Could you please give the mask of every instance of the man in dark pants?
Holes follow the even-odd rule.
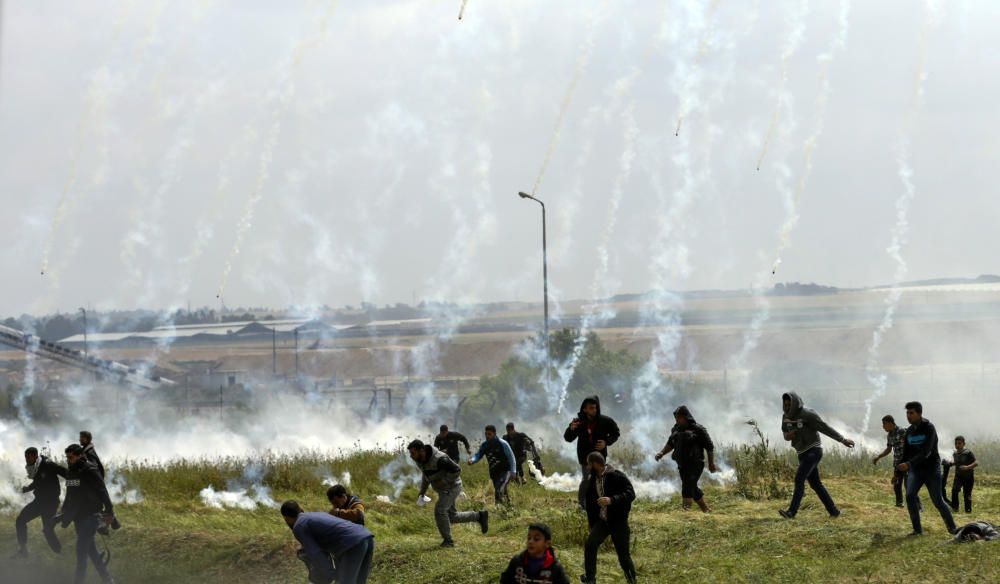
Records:
[[[507,491],[507,487],[511,479],[516,476],[515,456],[509,444],[497,436],[496,429],[494,425],[487,425],[484,430],[485,440],[481,445],[477,453],[467,461],[470,466],[476,463],[485,456],[488,462],[489,472],[495,491],[495,501],[497,505],[509,505],[510,501]]]
[[[94,446],[91,432],[87,431],[80,431],[79,436],[80,446],[83,447],[83,452],[86,458],[97,467],[99,473],[102,480],[105,479],[105,469],[103,464],[96,451]]]
[[[527,460],[527,455],[529,451],[533,454],[534,461],[540,466],[540,461],[537,460],[537,450],[532,439],[524,433],[516,431],[514,423],[510,422],[506,424],[506,433],[504,438],[508,443],[513,451],[515,457],[517,478],[518,482],[525,483],[524,464]]]
[[[891,415],[887,415],[882,418],[883,429],[887,434],[887,444],[885,450],[873,458],[873,465],[877,465],[880,459],[887,456],[891,453],[893,457],[893,472],[892,483],[895,495],[896,507],[904,507],[903,496],[905,488],[906,473],[901,471],[896,468],[902,461],[905,439],[906,429],[898,426]]]
[[[479,511],[457,512],[456,502],[462,493],[461,468],[445,454],[430,445],[425,445],[421,440],[413,440],[407,447],[410,457],[422,472],[423,476],[418,498],[418,505],[422,505],[429,487],[433,487],[439,496],[434,511],[435,523],[443,539],[441,547],[450,548],[455,546],[451,529],[451,524],[477,522],[483,534],[488,532],[489,511]]]
[[[586,509],[590,531],[585,544],[585,573],[580,580],[585,584],[595,584],[596,578],[597,552],[602,543],[610,536],[618,557],[619,563],[629,584],[636,584],[636,571],[630,555],[630,530],[628,519],[635,493],[629,479],[621,472],[611,467],[599,452],[591,452],[587,458],[589,474],[586,491]]]
[[[944,499],[942,491],[941,466],[936,429],[930,421],[922,417],[922,406],[919,402],[914,401],[905,404],[907,420],[911,424],[906,433],[906,443],[904,447],[903,461],[896,467],[901,471],[908,473],[906,486],[908,510],[913,528],[912,536],[922,535],[922,530],[919,505],[919,491],[922,486],[926,485],[932,503],[938,510],[949,532],[954,534],[956,526],[950,509]]]
[[[96,465],[88,460],[84,455],[84,448],[77,444],[72,444],[65,449],[68,465],[66,480],[66,498],[61,512],[57,517],[64,528],[73,523],[77,534],[75,584],[81,584],[85,581],[88,559],[93,563],[103,582],[110,584],[113,580],[106,567],[96,546],[95,537],[102,523],[107,524],[112,522],[114,517],[112,503],[105,485]]]
[[[50,548],[56,553],[61,553],[61,544],[54,530],[56,523],[55,518],[59,506],[61,489],[58,477],[66,477],[67,469],[40,455],[34,446],[25,451],[26,470],[31,483],[22,488],[22,493],[34,492],[34,499],[24,507],[17,517],[15,524],[19,549],[14,557],[27,557],[27,524],[34,519],[40,517],[43,525],[43,533]]]
[[[794,391],[782,395],[783,409],[782,429],[784,440],[789,441],[798,454],[799,466],[795,476],[793,497],[787,510],[778,510],[781,516],[788,519],[794,518],[798,511],[804,494],[806,481],[816,493],[831,517],[838,517],[840,512],[820,479],[819,464],[823,455],[820,433],[824,434],[850,448],[854,447],[854,441],[845,438],[838,432],[825,423],[815,411],[804,407],[801,399]]]
[[[440,432],[435,438],[434,443],[434,447],[448,455],[454,462],[459,463],[460,459],[459,444],[463,444],[468,457],[471,456],[470,444],[467,438],[461,433],[449,431],[448,425],[440,425]]]
[[[951,492],[950,504],[953,511],[959,512],[959,491],[963,491],[964,509],[966,513],[972,513],[972,491],[974,487],[974,470],[978,465],[975,455],[966,448],[966,442],[964,436],[956,436],[955,441],[955,450],[952,461],[945,463],[945,476],[947,476],[947,468],[955,466],[955,476]],[[946,479],[941,482],[945,485]]]
[[[595,395],[584,399],[577,417],[572,420],[564,433],[564,441],[569,442],[576,440],[578,461],[581,466],[582,477],[578,492],[578,500],[580,507],[585,509],[585,495],[589,472],[587,458],[591,452],[599,452],[606,460],[608,456],[608,446],[613,445],[620,436],[620,431],[615,421],[611,418],[601,414],[600,399]]]
[[[302,547],[299,557],[305,562],[309,570],[309,580],[314,584],[329,584],[335,581],[339,584],[367,584],[371,568],[375,544],[373,534],[363,526],[322,512],[305,513],[296,501],[290,499],[281,505],[281,514]]]
[[[693,500],[704,513],[710,512],[698,483],[705,466],[705,458],[707,453],[709,472],[714,473],[718,471],[714,459],[714,444],[705,427],[697,423],[686,406],[682,405],[674,411],[675,424],[672,429],[669,439],[663,449],[654,456],[657,461],[672,452],[672,458],[677,464],[682,486],[683,509],[690,509]]]

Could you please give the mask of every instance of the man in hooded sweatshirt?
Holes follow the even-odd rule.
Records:
[[[516,461],[513,451],[508,443],[503,439],[498,437],[495,426],[487,425],[484,430],[485,439],[476,453],[466,463],[471,466],[475,464],[485,456],[488,462],[489,474],[495,490],[495,501],[497,505],[509,505],[509,499],[507,490],[510,480],[516,476]]]
[[[704,494],[698,486],[698,482],[704,470],[706,454],[707,453],[709,471],[714,473],[718,471],[714,459],[714,443],[704,426],[698,424],[686,406],[682,405],[673,412],[675,422],[668,440],[663,449],[654,456],[657,461],[672,453],[672,458],[677,464],[682,486],[683,509],[690,509],[693,500],[703,512],[708,513],[710,509],[704,499]]]
[[[930,421],[922,417],[922,403],[914,401],[905,405],[907,420],[910,424],[906,432],[906,442],[904,446],[903,460],[896,468],[903,472],[907,472],[906,489],[907,507],[913,529],[911,536],[922,536],[919,495],[920,488],[926,485],[932,503],[938,510],[950,533],[955,533],[956,527],[950,508],[944,499],[942,490],[941,463],[936,429]]]
[[[439,497],[434,510],[435,522],[443,539],[441,547],[450,548],[455,546],[450,525],[458,523],[478,522],[484,535],[488,530],[488,511],[457,512],[455,504],[462,492],[461,468],[444,453],[429,445],[425,445],[421,440],[413,440],[407,447],[410,457],[421,471],[423,476],[420,491],[418,495],[418,504],[425,499],[428,488],[433,486]]]
[[[798,454],[799,466],[795,476],[793,497],[787,510],[778,510],[781,516],[789,519],[794,518],[798,511],[803,497],[806,483],[814,490],[831,517],[838,517],[840,513],[832,498],[820,480],[819,465],[823,455],[820,433],[824,434],[849,448],[853,448],[855,444],[852,440],[844,438],[841,434],[826,424],[816,412],[803,406],[802,400],[794,391],[782,395],[783,408],[782,429],[784,440],[789,441]]]
[[[626,579],[629,584],[636,584],[636,572],[630,553],[631,534],[628,520],[635,494],[632,484],[625,474],[609,465],[599,452],[592,452],[587,457],[589,474],[586,492],[586,509],[590,531],[586,540],[584,554],[585,573],[581,578],[582,584],[594,584],[596,580],[597,553],[603,542],[610,536]]]
[[[32,447],[25,450],[25,459],[28,478],[32,479],[31,483],[22,488],[22,493],[34,492],[34,499],[22,509],[15,521],[16,533],[19,550],[15,553],[15,557],[27,557],[27,524],[35,518],[41,517],[44,536],[50,548],[56,553],[61,553],[61,544],[54,530],[56,525],[55,517],[58,510],[61,491],[59,477],[66,477],[67,469],[39,454],[37,448]]]
[[[594,395],[584,399],[577,417],[572,420],[564,433],[565,442],[577,442],[577,451],[578,461],[581,467],[582,477],[578,492],[578,501],[581,507],[586,509],[585,496],[589,474],[587,458],[591,452],[599,452],[606,460],[608,456],[608,446],[613,445],[620,436],[619,427],[613,419],[601,413],[600,400],[598,396]]]

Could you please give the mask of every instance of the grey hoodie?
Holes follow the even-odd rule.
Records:
[[[787,413],[783,412],[782,433],[794,432],[790,440],[792,446],[799,455],[813,448],[821,447],[820,433],[824,434],[841,443],[845,440],[843,436],[824,422],[816,412],[803,406],[802,400],[794,391],[783,394],[782,399],[790,398],[791,406]]]
[[[463,486],[460,475],[461,468],[444,453],[429,445],[425,445],[426,461],[417,464],[423,475],[419,494],[424,495],[429,487],[433,487],[437,493],[448,492],[454,488]]]

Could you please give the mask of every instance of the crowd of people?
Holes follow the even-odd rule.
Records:
[[[22,488],[23,493],[33,493],[34,497],[16,517],[15,527],[18,548],[12,559],[28,558],[27,537],[27,525],[36,518],[41,519],[45,540],[54,553],[61,554],[62,546],[55,529],[58,525],[65,528],[73,523],[76,535],[74,584],[80,584],[85,581],[88,566],[91,562],[104,583],[115,582],[108,570],[109,555],[98,550],[96,540],[98,534],[107,535],[111,529],[118,529],[120,525],[115,517],[113,504],[105,484],[105,469],[94,447],[92,433],[82,430],[79,434],[79,442],[67,446],[64,451],[67,465],[63,466],[43,454],[35,447],[28,447],[25,452],[26,473],[31,482]],[[60,478],[64,479],[66,490],[65,499],[60,507]]]
[[[26,470],[31,482],[22,489],[35,495],[15,519],[18,548],[14,558],[27,557],[27,526],[40,517],[45,540],[55,554],[63,550],[55,526],[74,524],[76,535],[75,583],[83,583],[89,563],[93,564],[103,582],[114,582],[107,568],[108,558],[97,550],[96,535],[119,527],[105,483],[105,471],[89,432],[81,431],[78,442],[65,448],[67,466],[62,466],[33,447],[25,451]],[[503,437],[492,424],[485,427],[482,443],[474,454],[466,437],[442,424],[432,446],[415,439],[406,446],[410,458],[422,474],[416,503],[422,506],[431,500],[427,491],[435,491],[434,519],[444,548],[454,548],[453,524],[476,523],[484,535],[489,531],[489,510],[458,511],[457,504],[463,493],[459,445],[463,446],[470,466],[486,460],[497,506],[510,506],[509,484],[525,481],[524,464],[531,458],[530,474],[540,476],[544,471],[534,440],[508,423]],[[959,492],[963,495],[964,511],[971,514],[976,458],[961,435],[956,438],[952,461],[941,461],[936,427],[924,417],[922,405],[916,401],[905,404],[907,428],[897,425],[891,414],[881,418],[887,438],[886,448],[872,459],[873,464],[893,455],[892,484],[897,507],[907,506],[914,536],[923,534],[919,491],[924,487],[950,533],[971,539],[997,539],[1000,535],[990,523],[975,522],[958,529],[952,512],[959,512]],[[570,421],[563,435],[565,442],[575,442],[581,477],[576,501],[586,517],[588,533],[584,546],[583,584],[596,584],[598,548],[610,537],[627,583],[634,584],[638,578],[631,554],[631,531],[629,518],[636,495],[628,476],[609,462],[609,450],[622,436],[617,422],[602,412],[598,395],[584,398],[578,414]],[[339,483],[328,488],[329,512],[305,512],[296,500],[284,501],[279,511],[301,546],[297,556],[306,564],[310,583],[364,584],[369,580],[375,548],[375,535],[367,529],[364,502]],[[822,434],[850,449],[856,445],[828,424],[793,391],[782,395],[782,436],[796,450],[798,462],[790,504],[777,512],[785,519],[797,518],[808,483],[832,518],[842,514],[820,478],[820,464],[823,457]],[[673,411],[674,422],[664,447],[653,456],[658,461],[670,454],[680,476],[682,508],[711,512],[699,483],[704,471],[717,472],[714,443],[707,429],[697,422],[689,408],[682,405]],[[566,583],[570,582],[552,547],[553,532],[546,524],[535,522],[528,525],[526,549],[512,558],[500,578],[501,584]],[[950,501],[944,498],[949,470],[955,473]],[[66,496],[60,508],[60,477],[66,481]]]

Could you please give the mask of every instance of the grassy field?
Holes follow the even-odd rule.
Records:
[[[935,510],[925,512],[925,537],[908,540],[910,528],[905,510],[894,508],[885,465],[875,472],[864,457],[830,456],[826,481],[844,514],[838,519],[829,519],[813,494],[807,493],[803,510],[794,521],[782,520],[776,512],[787,500],[750,500],[738,494],[734,486],[706,488],[714,514],[681,510],[677,497],[667,502],[638,501],[632,515],[633,553],[642,582],[929,582],[1000,581],[999,543],[947,545],[949,537]],[[520,551],[528,522],[540,520],[553,526],[557,551],[572,578],[581,573],[585,519],[575,508],[573,494],[548,491],[535,484],[512,488],[513,511],[495,510],[483,463],[463,472],[468,499],[459,507],[491,510],[491,532],[484,536],[474,524],[455,526],[456,548],[441,550],[430,507],[415,507],[416,487],[408,486],[397,504],[375,502],[375,496],[393,492],[379,477],[379,470],[394,458],[388,451],[334,455],[304,454],[294,458],[270,457],[261,460],[274,499],[297,498],[309,511],[326,509],[322,477],[350,472],[352,489],[369,503],[368,524],[377,537],[373,583],[494,583],[512,554]],[[200,502],[199,491],[210,484],[221,490],[228,480],[241,476],[247,460],[232,459],[217,461],[185,462],[163,467],[136,462],[120,470],[145,497],[144,503],[117,507],[123,529],[111,536],[112,572],[120,582],[164,583],[183,582],[306,582],[305,572],[295,556],[297,545],[275,509],[260,508],[253,511],[211,509]],[[38,522],[31,524],[32,561],[5,561],[0,582],[68,582],[72,563],[72,528],[60,532],[66,548],[59,558],[45,548]],[[957,515],[960,524],[975,518],[997,520],[1000,507],[1000,475],[980,473],[977,478],[974,515]],[[623,582],[613,551],[608,546],[599,557],[599,582]],[[16,547],[11,533],[0,541],[4,560]],[[11,526],[14,515],[8,510],[1,519]]]

